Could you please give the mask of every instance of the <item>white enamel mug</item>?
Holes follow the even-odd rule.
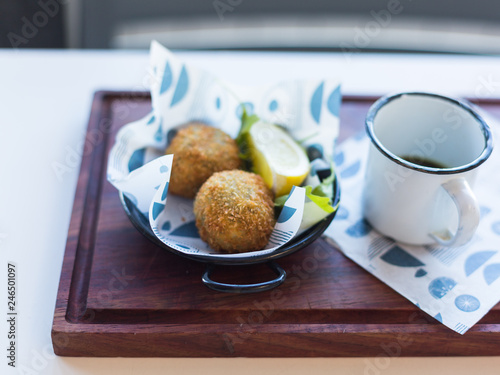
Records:
[[[477,112],[464,102],[436,94],[412,92],[383,97],[373,104],[366,117],[366,131],[371,141],[366,172],[363,199],[363,209],[366,220],[379,232],[398,241],[410,244],[420,245],[437,243],[443,246],[459,246],[468,242],[474,234],[480,220],[480,212],[476,197],[471,189],[479,167],[492,153],[492,136],[489,127]]]

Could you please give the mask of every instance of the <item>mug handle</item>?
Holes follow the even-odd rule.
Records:
[[[450,196],[456,205],[458,212],[458,228],[455,234],[451,233],[448,229],[431,233],[430,236],[439,244],[445,246],[460,246],[465,244],[471,239],[475,232],[479,223],[480,217],[480,211],[478,203],[475,196],[465,178],[457,178],[447,181],[441,185]]]

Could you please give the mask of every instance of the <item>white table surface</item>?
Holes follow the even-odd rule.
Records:
[[[246,359],[167,359],[81,358],[55,357],[51,345],[50,332],[65,244],[79,168],[80,160],[76,160],[72,169],[58,178],[53,169],[54,162],[64,163],[70,149],[77,148],[85,133],[93,92],[99,89],[131,89],[146,90],[148,56],[146,52],[120,51],[18,51],[0,50],[0,281],[0,348],[0,374],[196,374],[284,374],[323,373],[372,375],[389,374],[498,374],[500,370],[500,357],[468,358],[394,358]],[[242,84],[255,84],[286,79],[333,76],[342,79],[344,94],[379,94],[407,90],[435,91],[457,96],[500,97],[500,57],[473,57],[453,56],[326,53],[322,54],[185,52],[178,54],[188,62],[210,71],[227,80]],[[17,369],[7,367],[6,351],[7,343],[7,261],[16,261],[18,270]]]

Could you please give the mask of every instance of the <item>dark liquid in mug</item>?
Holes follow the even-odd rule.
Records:
[[[442,163],[427,158],[423,158],[411,156],[399,156],[403,159],[414,164],[415,164],[426,167],[443,169],[448,168],[447,166]]]

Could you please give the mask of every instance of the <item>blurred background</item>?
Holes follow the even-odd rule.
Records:
[[[22,48],[147,49],[152,38],[173,49],[210,49],[324,51],[372,51],[441,53],[500,54],[500,2],[496,0],[360,0],[338,1],[314,0],[133,0],[0,0],[0,48]]]

